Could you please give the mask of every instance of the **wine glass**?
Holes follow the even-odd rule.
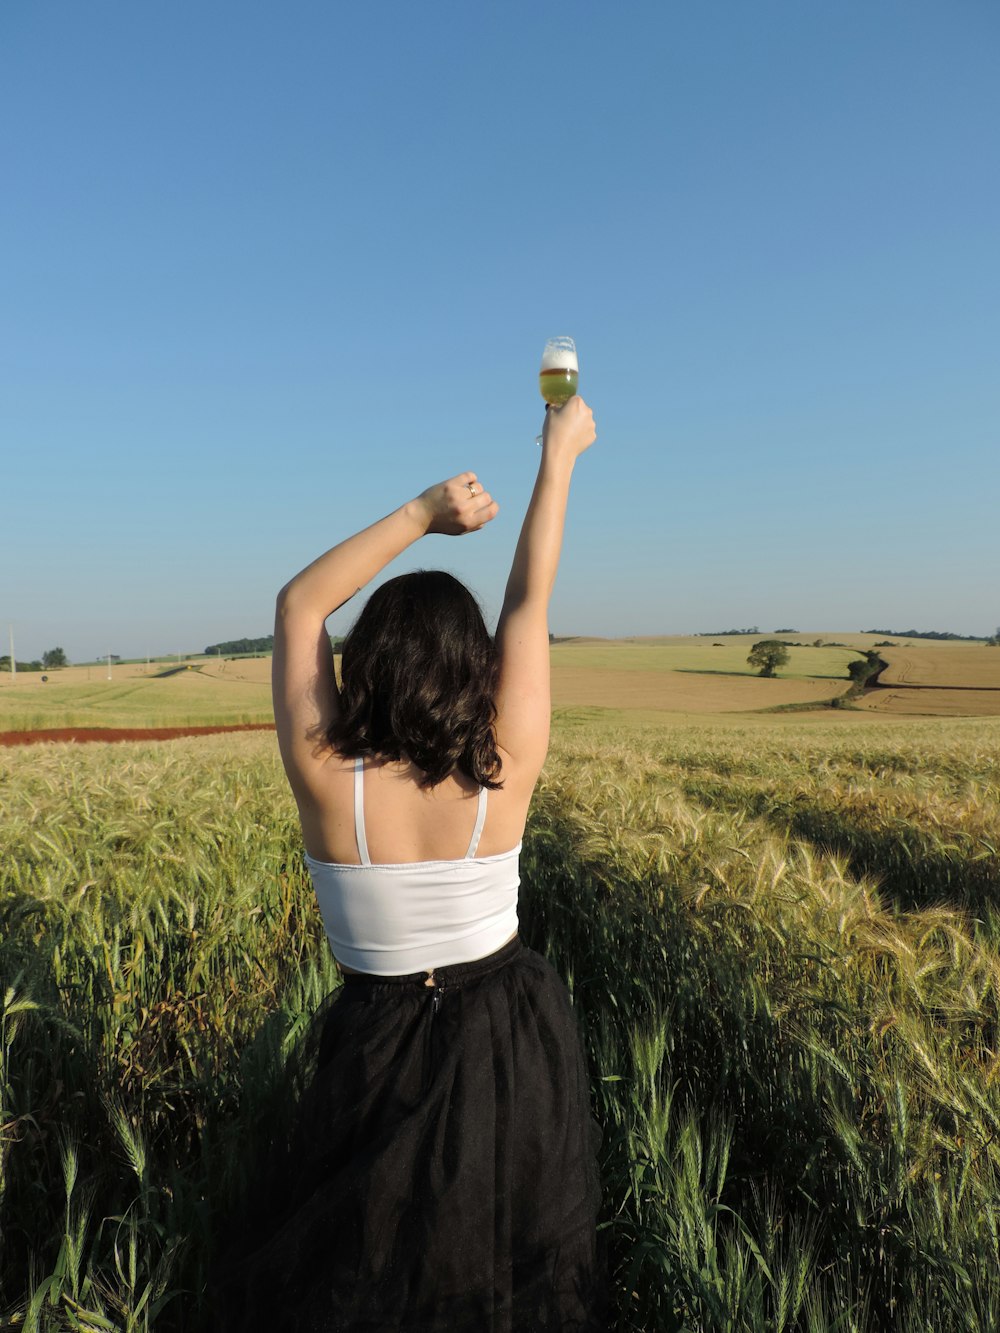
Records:
[[[539,375],[539,386],[542,397],[549,406],[561,407],[578,391],[578,360],[574,340],[566,335],[548,339],[543,350]],[[543,439],[540,434],[536,439],[536,444],[541,445]]]

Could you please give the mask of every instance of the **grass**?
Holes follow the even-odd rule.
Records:
[[[603,1135],[604,1222],[613,1276],[616,1330],[667,1330],[993,1330],[1000,1325],[1000,940],[992,903],[1000,886],[1000,723],[885,723],[853,717],[678,721],[655,732],[610,731],[606,717],[580,714],[560,724],[524,842],[522,928],[567,977],[584,1032]],[[5,1250],[0,1301],[23,1329],[205,1329],[202,1287],[224,1216],[240,1201],[264,1140],[288,1115],[287,1083],[308,1017],[335,979],[302,863],[295,812],[267,734],[115,746],[46,746],[0,753],[0,1002],[0,1218]]]
[[[92,668],[88,681],[85,668],[72,668],[70,673],[50,672],[44,685],[37,673],[19,673],[13,685],[8,676],[0,690],[0,730],[17,731],[74,727],[113,728],[168,727],[190,725],[224,725],[273,721],[268,679],[244,679],[214,675],[211,664],[204,669],[192,669],[164,679],[145,674],[145,667],[113,668],[110,682],[104,668]]]

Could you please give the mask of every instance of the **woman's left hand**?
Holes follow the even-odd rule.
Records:
[[[413,503],[427,532],[451,535],[463,535],[480,529],[498,514],[499,506],[481,484],[474,472],[463,472],[457,476],[428,488]]]

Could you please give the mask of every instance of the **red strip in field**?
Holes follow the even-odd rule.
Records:
[[[0,746],[24,745],[45,742],[105,742],[166,740],[228,732],[275,730],[273,723],[257,724],[238,724],[219,726],[198,726],[136,729],[82,728],[70,728],[8,732],[0,732]]]

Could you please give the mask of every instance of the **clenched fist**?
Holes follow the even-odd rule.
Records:
[[[425,523],[425,532],[449,535],[460,535],[479,530],[499,513],[499,506],[479,482],[475,473],[469,471],[428,488],[413,502]]]

